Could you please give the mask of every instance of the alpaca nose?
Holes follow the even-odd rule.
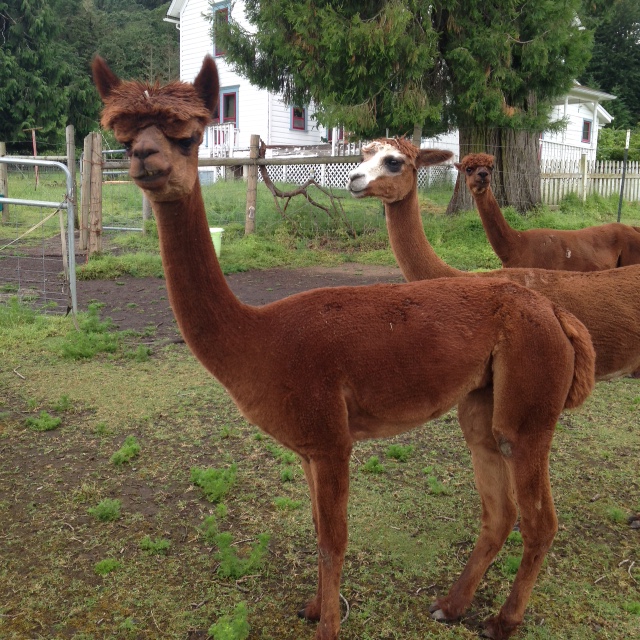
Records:
[[[159,152],[159,148],[154,144],[148,141],[142,141],[134,146],[131,151],[131,155],[137,159],[143,161],[150,156],[155,154]]]
[[[489,174],[490,173],[486,170],[482,170],[478,172],[478,176],[484,180],[485,179],[486,179]]]

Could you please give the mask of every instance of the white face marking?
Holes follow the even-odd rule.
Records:
[[[373,142],[363,148],[363,154],[366,159],[355,169],[350,172],[347,187],[353,196],[360,197],[369,184],[382,176],[389,174],[383,163],[383,159],[393,156],[402,161],[404,157],[394,146],[377,142]]]

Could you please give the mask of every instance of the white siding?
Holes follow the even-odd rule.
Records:
[[[231,70],[224,57],[220,56],[216,58],[221,88],[237,88],[237,127],[236,146],[240,148],[248,148],[251,134],[257,134],[268,144],[279,145],[298,144],[302,145],[319,143],[321,136],[325,135],[324,130],[320,131],[307,113],[308,124],[306,132],[292,130],[290,120],[290,109],[283,104],[282,100],[266,91],[251,85],[248,80]],[[180,78],[185,81],[193,81],[201,67],[203,58],[208,54],[213,55],[213,43],[210,34],[211,23],[203,17],[212,10],[208,0],[187,0],[180,14]],[[244,12],[244,2],[239,0],[232,5],[233,17],[246,28],[250,26],[246,20]],[[220,2],[222,8],[229,3]]]

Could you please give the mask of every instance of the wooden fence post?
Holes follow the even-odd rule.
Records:
[[[258,167],[256,164],[251,164],[248,168],[247,190],[246,203],[245,226],[245,235],[249,235],[255,232],[256,203],[257,199]],[[257,160],[259,155],[260,135],[252,134],[250,138],[250,159]]]
[[[93,138],[92,134],[88,134],[84,140],[84,145],[81,178],[81,194],[80,217],[80,230],[79,249],[83,251],[87,250],[88,244],[88,235],[91,185],[91,172],[92,142]]]
[[[585,203],[587,196],[587,157],[586,153],[582,153],[580,160],[581,186],[581,198],[583,203]]]
[[[98,253],[102,251],[102,151],[101,136],[100,132],[92,132],[92,141],[90,179],[90,197],[89,220],[89,241],[88,252],[90,256],[93,253]]]
[[[152,218],[152,209],[150,201],[143,193],[142,200],[142,218],[143,222],[142,227],[142,233],[146,234],[147,230],[146,227],[145,222]]]
[[[74,224],[75,229],[80,229],[77,202],[77,186],[76,169],[75,146],[75,130],[73,125],[68,125],[65,130],[66,140],[66,144],[67,166],[71,175],[72,189],[71,199],[74,206],[75,217]]]
[[[2,163],[0,166],[0,194],[5,197],[8,197],[8,172],[6,164]],[[9,223],[9,205],[5,203],[0,206],[2,210],[2,223],[5,224]],[[0,156],[6,156],[6,142],[0,142]]]

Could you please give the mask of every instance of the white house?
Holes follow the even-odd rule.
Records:
[[[226,62],[224,52],[219,49],[211,35],[211,21],[204,17],[214,12],[216,20],[227,20],[232,11],[233,19],[247,29],[251,27],[245,17],[243,0],[212,2],[208,0],[172,0],[164,20],[175,23],[180,32],[180,78],[184,81],[192,81],[200,69],[204,57],[208,54],[213,55],[217,63],[221,86],[219,113],[215,124],[207,129],[205,139],[200,151],[201,156],[210,157],[232,155],[240,149],[248,150],[251,134],[259,134],[266,145],[292,145],[296,146],[315,145],[327,140],[327,131],[312,119],[313,107],[309,105],[287,106],[280,97],[250,84],[248,80],[234,72]]]
[[[587,155],[587,160],[595,160],[599,130],[613,121],[613,117],[602,107],[601,102],[617,99],[614,95],[590,88],[574,81],[574,86],[564,98],[556,104],[550,117],[550,122],[556,122],[563,119],[567,121],[567,126],[557,133],[545,132],[542,137],[541,144],[542,158],[564,160],[578,160],[583,152]]]
[[[304,147],[314,147],[328,140],[337,143],[338,134],[336,130],[328,131],[313,120],[313,105],[287,106],[280,97],[250,84],[248,80],[232,71],[211,35],[211,21],[205,17],[215,13],[214,19],[227,20],[231,12],[235,20],[247,29],[251,28],[245,17],[245,4],[243,0],[210,2],[210,0],[172,0],[164,20],[175,23],[180,32],[180,78],[185,81],[192,81],[200,69],[204,56],[209,53],[215,57],[218,67],[221,85],[219,114],[215,124],[208,128],[199,155],[207,157],[235,155],[246,155],[251,134],[259,134],[267,146],[291,146],[299,154],[303,154]],[[579,160],[582,153],[587,153],[587,160],[595,160],[599,129],[614,119],[602,106],[601,102],[614,99],[614,95],[586,87],[576,82],[569,93],[555,106],[551,115],[551,123],[565,118],[568,126],[559,132],[544,132],[540,145],[540,159]],[[454,131],[436,137],[424,140],[422,146],[450,149],[459,160],[458,132]],[[353,147],[349,152],[358,153],[360,149]]]

